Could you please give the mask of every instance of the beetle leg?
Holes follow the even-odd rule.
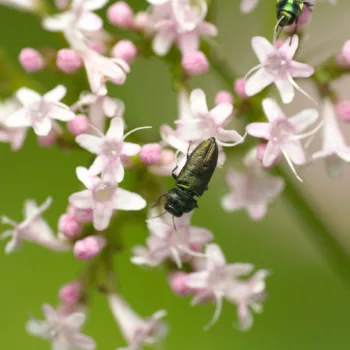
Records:
[[[175,173],[176,169],[178,168],[178,163],[172,171],[172,176],[175,180],[176,182],[178,177]]]
[[[190,140],[187,152],[187,161],[189,159],[190,153],[190,148],[192,143]]]

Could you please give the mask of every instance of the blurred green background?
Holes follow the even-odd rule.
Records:
[[[126,248],[115,260],[122,293],[138,313],[145,316],[159,309],[167,309],[170,334],[165,347],[170,350],[181,349],[222,350],[232,349],[297,350],[329,349],[346,350],[350,348],[350,290],[331,270],[309,238],[307,227],[299,223],[282,198],[274,202],[266,218],[260,222],[252,222],[243,211],[227,215],[220,209],[219,200],[227,190],[223,180],[223,170],[217,170],[209,191],[200,201],[200,209],[195,212],[193,219],[195,225],[206,227],[214,232],[216,240],[222,247],[229,261],[252,262],[258,268],[268,268],[273,272],[267,282],[269,296],[263,314],[256,316],[252,331],[241,333],[232,326],[237,317],[234,305],[225,304],[220,320],[213,328],[205,333],[202,328],[212,316],[214,305],[191,307],[189,298],[182,299],[173,295],[168,287],[165,272],[160,269],[146,271],[130,263],[130,246],[144,242],[147,233],[146,226],[129,224],[122,232]],[[26,334],[24,327],[29,312],[41,320],[41,305],[45,302],[56,305],[59,286],[73,279],[85,264],[76,261],[71,254],[60,255],[26,243],[20,251],[9,256],[0,253],[0,349],[49,349],[49,344]],[[0,144],[0,213],[15,219],[21,220],[24,199],[34,198],[41,202],[49,195],[53,196],[54,203],[45,216],[55,229],[59,215],[65,211],[68,196],[79,187],[74,170],[76,166],[88,164],[89,155],[82,152],[64,152],[55,148],[40,149],[32,132],[18,153],[11,153],[7,144]],[[171,87],[171,77],[165,65],[159,60],[139,60],[135,63],[125,86],[121,88],[110,87],[111,95],[124,99],[126,106],[125,120],[130,128],[143,125],[153,125],[153,130],[141,132],[146,141],[158,141],[161,123],[171,123],[176,117],[176,96]],[[254,34],[271,37],[275,20],[274,1],[263,0],[253,13],[246,16],[239,14],[239,0],[214,0],[217,10],[220,49],[239,74],[243,75],[257,61],[250,47],[250,39]],[[0,44],[18,70],[17,56],[22,46],[61,48],[56,34],[45,32],[35,16],[0,6]],[[315,171],[306,169],[302,191],[309,192],[316,205],[329,222],[334,223],[347,244],[349,219],[346,215],[334,216],[337,212],[348,211],[349,198],[342,191],[345,185],[329,181],[321,174],[315,182]],[[314,19],[310,26],[311,40],[305,54],[323,43],[328,43],[317,50],[323,55],[338,49],[349,33],[340,21],[350,9],[350,4],[345,0],[335,7],[320,2],[316,7]],[[112,349],[125,345],[102,294],[95,293],[84,332],[96,338],[98,349]],[[215,92],[224,87],[211,71],[204,77],[192,80],[192,87],[204,87],[212,103]],[[53,88],[61,78],[52,73],[40,72],[34,76],[46,90]],[[145,8],[145,1],[129,1],[138,10]],[[317,172],[324,174],[322,165],[315,165]],[[327,189],[333,194],[332,198],[325,197]],[[328,210],[331,201],[339,206]],[[338,45],[332,39],[336,37]],[[231,158],[228,163],[236,161]]]

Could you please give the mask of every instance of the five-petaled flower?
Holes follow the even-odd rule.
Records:
[[[252,37],[252,47],[261,63],[249,71],[247,75],[257,70],[247,81],[245,89],[247,95],[252,96],[258,93],[274,82],[278,90],[284,103],[290,103],[293,99],[295,94],[294,87],[311,99],[309,95],[296,84],[293,78],[305,78],[309,77],[315,72],[312,66],[292,60],[298,47],[299,40],[296,34],[290,40],[286,40],[283,45],[279,48],[271,44],[265,37]]]
[[[16,97],[23,106],[23,107],[12,113],[5,121],[5,126],[17,128],[32,126],[36,134],[40,136],[47,136],[52,128],[52,119],[55,119],[63,121],[68,121],[73,119],[75,115],[70,109],[69,107],[59,101],[66,95],[66,88],[59,84],[58,86],[41,97],[37,92],[36,92],[27,88],[20,88],[16,93]]]
[[[300,134],[303,132],[318,119],[318,112],[314,109],[308,109],[304,110],[292,117],[287,118],[274,100],[270,98],[262,100],[263,108],[269,122],[258,122],[250,123],[246,128],[247,133],[255,137],[264,139],[268,141],[262,162],[263,166],[267,167],[271,166],[282,153],[287,161],[293,172],[300,181],[302,181],[296,172],[293,163],[300,165],[306,163],[306,158],[305,153],[300,141],[303,138],[313,135],[319,128],[321,124],[316,127],[313,131],[304,134]]]
[[[76,170],[77,176],[81,182],[85,185],[87,189],[73,194],[69,198],[70,204],[71,204],[80,209],[92,209],[93,213],[93,224],[95,229],[101,231],[105,230],[108,226],[115,210],[142,210],[146,205],[146,201],[139,195],[120,188],[114,180],[109,181],[105,181],[96,176],[92,176],[86,168],[82,167],[78,167]]]
[[[139,153],[141,149],[140,145],[124,141],[124,139],[132,133],[138,130],[151,127],[142,127],[132,130],[124,135],[124,121],[119,117],[111,119],[111,123],[106,135],[100,134],[99,136],[95,136],[87,134],[82,134],[76,137],[76,141],[80,146],[97,155],[95,160],[89,169],[90,175],[97,175],[102,173],[103,177],[109,178],[119,182],[123,181],[124,175],[124,168],[120,157],[127,156],[133,156]]]
[[[45,321],[40,321],[33,319],[29,320],[26,326],[27,332],[33,335],[52,342],[52,349],[63,350],[94,350],[96,347],[95,341],[90,337],[79,332],[85,322],[86,316],[84,312],[75,312],[67,315],[59,310],[56,310],[47,304],[43,304],[43,312],[46,319]]]
[[[107,297],[112,313],[114,316],[128,345],[126,348],[119,348],[119,350],[141,350],[144,345],[157,345],[167,335],[167,327],[160,321],[167,314],[165,310],[160,310],[153,314],[150,318],[146,319],[141,318],[126,302],[122,297],[116,294],[109,294]]]
[[[139,265],[145,265],[156,266],[162,263],[169,258],[173,259],[180,269],[182,266],[182,262],[187,261],[189,256],[197,255],[195,250],[212,240],[213,236],[208,230],[200,227],[190,226],[190,214],[185,214],[180,218],[176,218],[176,228],[170,218],[170,215],[165,216],[164,219],[148,219],[147,224],[151,234],[147,239],[147,247],[137,246],[133,249],[135,255],[132,258],[132,262]]]

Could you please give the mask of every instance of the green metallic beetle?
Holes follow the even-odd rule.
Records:
[[[277,0],[276,9],[277,19],[279,20],[278,25],[282,28],[286,26],[294,24],[298,25],[298,20],[305,6],[309,9],[311,9],[313,5],[311,2],[303,0]]]
[[[164,206],[164,209],[175,217],[180,217],[185,213],[187,213],[198,207],[196,199],[194,197],[196,196],[201,197],[208,188],[208,184],[216,168],[218,159],[218,147],[215,138],[211,137],[198,145],[191,154],[188,154],[186,163],[178,176],[174,173],[177,167],[173,170],[172,174],[176,182],[176,187],[163,195],[166,199]]]

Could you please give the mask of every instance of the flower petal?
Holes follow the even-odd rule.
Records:
[[[289,142],[283,146],[284,149],[287,153],[292,162],[298,165],[304,164],[306,162],[306,158],[305,153],[301,144],[300,141],[291,141]]]
[[[82,209],[90,209],[93,207],[93,203],[91,193],[89,190],[85,190],[71,194],[68,201],[76,207]]]
[[[31,120],[30,115],[25,108],[21,108],[8,116],[5,121],[5,125],[11,128],[14,127],[14,128],[21,127],[26,127],[31,126]]]
[[[249,135],[259,138],[262,138],[268,140],[271,136],[271,123],[255,122],[247,125],[246,130]]]
[[[265,69],[260,69],[255,73],[247,80],[245,88],[245,92],[247,96],[253,96],[256,94],[260,92],[266,87],[271,84],[274,80],[273,76],[266,72]]]
[[[262,162],[264,167],[269,167],[276,161],[279,156],[281,152],[280,146],[276,143],[270,141],[267,145],[264,153],[263,162]]]
[[[124,123],[121,117],[116,117],[112,119],[108,130],[106,134],[107,138],[111,138],[117,142],[121,142],[123,140],[124,130]]]
[[[133,156],[139,153],[142,147],[137,144],[128,142],[123,142],[122,151],[121,150],[121,155],[129,156]]]
[[[210,111],[210,114],[214,120],[215,124],[218,126],[220,126],[225,123],[227,119],[231,116],[233,109],[233,108],[232,104],[228,103],[222,103],[218,105],[215,108]]]
[[[100,30],[103,26],[103,22],[101,18],[97,15],[94,13],[90,12],[86,12],[80,19],[77,24],[80,30],[85,31],[92,32]]]
[[[17,98],[23,106],[26,106],[24,107],[31,105],[31,104],[40,102],[41,98],[41,97],[38,93],[33,90],[23,87],[24,88],[20,88],[16,93],[16,96]]]
[[[92,153],[97,154],[100,152],[103,142],[103,138],[87,134],[81,134],[76,137],[76,141],[81,147],[86,149],[87,150]]]
[[[305,130],[318,119],[319,114],[317,110],[315,109],[306,109],[292,117],[288,118],[289,122],[293,125],[297,133],[303,132]]]
[[[185,53],[196,51],[199,49],[199,45],[200,41],[198,33],[195,31],[187,31],[189,32],[184,32],[178,35],[177,41],[178,43],[179,48],[182,54],[187,54]]]
[[[80,329],[83,325],[86,319],[86,315],[82,312],[76,312],[67,316],[64,321],[65,325],[66,325],[70,328],[76,330],[80,330]]]
[[[205,115],[208,113],[208,109],[207,105],[206,98],[204,91],[200,89],[194,89],[190,95],[190,107],[192,111],[192,113],[196,115],[197,116]]]
[[[252,46],[253,49],[260,62],[260,63],[264,63],[268,57],[268,55],[274,52],[274,48],[273,46],[266,38],[257,36],[253,37],[251,42]]]
[[[216,268],[217,267],[224,266],[226,265],[226,261],[225,257],[222,252],[221,248],[216,244],[208,244],[206,248],[205,253],[207,257],[207,268],[208,270],[212,270]]]
[[[270,98],[267,98],[263,100],[262,104],[264,112],[269,122],[273,122],[278,120],[279,119],[285,118],[285,116],[283,112],[279,106],[274,99]]]
[[[305,78],[309,77],[314,74],[314,68],[311,66],[307,64],[302,63],[295,61],[291,61],[290,64],[290,74],[292,77],[299,78]]]
[[[66,94],[67,90],[64,85],[59,85],[52,90],[46,93],[43,97],[46,100],[44,101],[55,102],[59,102]]]
[[[160,56],[164,56],[169,52],[170,48],[174,42],[175,38],[175,33],[171,31],[160,30],[158,33],[154,38],[152,44],[153,51],[158,55]]]
[[[51,105],[50,108],[47,113],[47,117],[55,119],[62,121],[67,121],[71,120],[75,118],[75,114],[65,105],[60,103],[56,103],[55,105]]]
[[[114,206],[115,209],[126,210],[139,210],[143,209],[146,205],[146,201],[139,195],[135,193],[119,188],[117,190],[117,197]]]
[[[279,91],[283,103],[287,104],[291,102],[292,102],[293,99],[295,95],[294,88],[290,81],[286,79],[281,79],[275,81],[276,86]]]
[[[279,49],[280,52],[282,52],[291,60],[294,56],[298,47],[299,43],[299,39],[298,35],[292,35],[294,36],[289,39],[285,40],[283,44]]]
[[[93,224],[95,229],[99,231],[103,231],[104,230],[108,227],[112,217],[114,209],[111,204],[113,204],[108,202],[104,203],[102,203],[98,202],[97,204],[95,201],[95,205],[93,209]]]
[[[32,125],[35,132],[38,136],[44,136],[48,135],[52,127],[51,119],[49,117],[45,117],[43,118],[38,120],[34,120]]]

